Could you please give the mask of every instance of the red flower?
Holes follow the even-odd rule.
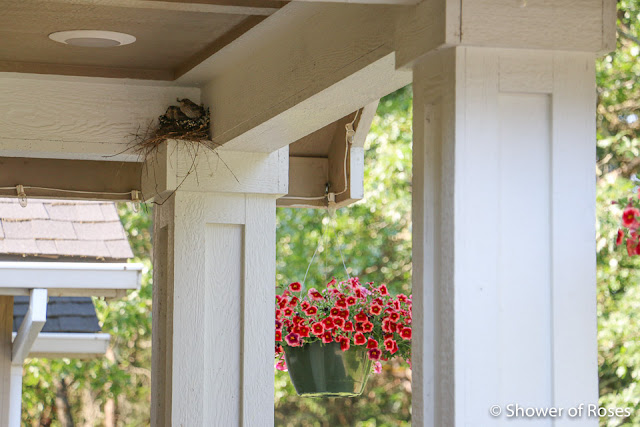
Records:
[[[308,327],[306,326],[302,326],[298,328],[298,332],[301,338],[305,338],[310,336],[310,331],[312,330]]]
[[[330,314],[331,316],[338,317],[340,316],[341,310],[339,308],[335,307],[333,307],[332,309],[331,307]]]
[[[616,245],[620,245],[622,243],[623,237],[623,231],[620,229],[618,229],[616,241]]]
[[[294,296],[295,297],[292,297],[288,304],[290,307],[294,307],[298,304],[299,300],[299,298]]]
[[[354,341],[355,345],[364,345],[367,341],[363,333],[359,332],[357,333],[356,333],[354,337]]]
[[[297,292],[301,291],[302,288],[301,283],[297,282],[294,282],[289,285],[289,290],[293,292]]]
[[[309,302],[307,301],[303,301],[300,306],[303,311],[306,311],[311,306]]]
[[[277,345],[275,348],[275,353],[278,354],[282,354],[284,351],[281,345]]]
[[[359,332],[364,332],[363,324],[361,323],[356,323],[355,326],[355,330]]]
[[[326,317],[322,322],[323,325],[325,329],[330,330],[334,328],[335,326],[333,319],[330,317]]]
[[[346,337],[341,337],[339,340],[341,350],[344,351],[348,350],[350,347],[350,340]]]
[[[285,338],[285,340],[289,346],[294,347],[300,346],[301,344],[300,338],[298,334],[292,332],[288,334]]]
[[[398,294],[397,296],[397,300],[401,302],[406,303],[408,300],[407,296],[403,294]]]
[[[349,310],[345,309],[340,311],[340,317],[342,317],[344,319],[348,318],[349,314]]]
[[[350,296],[346,298],[346,302],[348,306],[351,306],[356,304],[357,302],[357,298],[353,296]]]
[[[411,340],[412,336],[412,329],[407,327],[405,327],[400,334],[403,339],[407,340]]]
[[[333,317],[333,322],[335,326],[341,328],[343,327],[345,322],[343,318],[339,317],[335,317],[334,319]]]
[[[335,303],[336,308],[337,307],[342,308],[347,308],[347,304],[346,299],[342,298]]]
[[[286,372],[287,370],[286,362],[283,358],[276,363],[276,369]]]
[[[311,288],[310,290],[309,288],[308,294],[309,298],[314,301],[322,301],[324,298],[321,293],[316,290],[315,288]]]
[[[622,223],[625,227],[634,229],[638,228],[638,222],[636,221],[636,217],[640,216],[640,211],[639,209],[629,206],[623,211]]]
[[[322,342],[325,343],[330,343],[333,341],[333,337],[330,331],[325,331],[325,332],[322,336]]]
[[[384,320],[383,318],[382,328],[384,332],[386,332],[391,333],[396,332],[397,328],[395,323],[392,322],[389,318],[385,318]]]
[[[396,322],[399,320],[400,316],[397,312],[394,312],[390,313],[389,317],[391,321]]]
[[[287,307],[283,309],[283,314],[285,317],[289,317],[293,314],[293,310],[289,307]]]
[[[305,312],[308,316],[312,316],[316,314],[317,312],[317,307],[313,306],[310,306]]]
[[[381,285],[378,289],[380,295],[384,296],[389,295],[388,290],[386,286],[387,285]]]
[[[280,309],[276,309],[276,320],[280,320],[282,316],[282,310]]]
[[[396,342],[393,338],[389,338],[384,340],[384,345],[385,349],[389,350],[392,349],[394,344],[396,344]]]
[[[367,322],[362,323],[363,331],[363,332],[368,333],[372,331],[374,327],[373,323],[367,321]]]
[[[350,332],[354,331],[354,327],[352,322],[350,321],[346,321],[342,329],[346,332]]]
[[[398,351],[398,346],[396,342],[396,341],[392,340],[385,340],[384,344],[385,346],[385,348],[389,353],[394,354]]]
[[[356,322],[366,322],[368,319],[367,315],[362,311],[356,315],[355,318]]]
[[[316,322],[318,323],[314,323],[311,327],[312,332],[317,336],[319,336],[323,334],[324,332],[324,327],[322,323],[320,322]]]
[[[377,304],[374,304],[370,307],[369,312],[374,315],[378,315],[382,312],[382,308],[381,306]]]
[[[334,277],[327,285],[328,288],[333,287],[337,282],[337,281]]]
[[[378,348],[378,342],[374,339],[370,337],[367,342],[367,348],[370,349],[374,348]]]
[[[276,330],[275,335],[275,341],[281,342],[282,340],[282,331],[280,330]]]
[[[382,353],[380,349],[376,348],[373,348],[368,350],[368,355],[369,359],[374,360],[379,360],[381,356]]]

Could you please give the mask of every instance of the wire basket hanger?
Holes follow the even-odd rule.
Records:
[[[324,225],[323,225],[320,237],[318,240],[318,244],[308,265],[301,285],[303,293],[305,289],[305,283],[311,266],[318,252],[318,251],[325,239]],[[348,278],[351,279],[350,273],[347,268],[343,253],[341,249],[342,244],[337,244],[338,252],[339,252],[343,267]],[[327,216],[330,222],[335,218],[335,209],[327,208]],[[338,232],[338,237],[342,237],[342,233]]]

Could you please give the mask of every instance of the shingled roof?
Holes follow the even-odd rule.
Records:
[[[29,199],[27,207],[21,207],[16,199],[8,198],[0,198],[0,258],[6,259],[11,256],[59,258],[89,258],[108,261],[122,261],[133,256],[125,232],[121,223],[114,202],[88,201],[52,200]]]
[[[102,332],[96,315],[95,307],[90,297],[50,297],[47,307],[47,320],[41,332],[89,333]],[[14,296],[13,331],[17,332],[27,312],[29,305],[29,297],[23,296]]]
[[[29,199],[26,207],[21,207],[16,199],[8,198],[0,198],[0,260],[20,258],[51,258],[68,261],[78,258],[84,261],[124,261],[133,256],[127,237],[113,202]],[[41,332],[92,333],[101,331],[92,300],[87,297],[50,297],[47,308],[47,320]],[[15,296],[13,330],[17,332],[27,312],[29,304],[29,297]]]

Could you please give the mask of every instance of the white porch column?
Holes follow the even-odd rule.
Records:
[[[581,404],[597,404],[598,394],[596,320],[595,231],[595,54],[585,53],[467,47],[451,47],[432,54],[414,68],[413,294],[415,331],[422,326],[423,332],[414,334],[414,426],[565,425],[598,426],[598,417],[567,417],[566,411]],[[506,418],[507,404],[518,404],[524,407],[565,407],[563,418]],[[489,415],[491,406],[499,404],[500,416]]]
[[[273,423],[273,334],[275,286],[276,198],[286,193],[288,148],[270,154],[222,153],[229,169],[212,156],[198,160],[197,177],[189,177],[163,205],[155,207],[152,398],[152,426],[265,426]]]

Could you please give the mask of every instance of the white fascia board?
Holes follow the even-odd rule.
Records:
[[[68,358],[78,358],[99,357],[106,353],[110,340],[110,335],[106,333],[45,333],[41,332],[35,341],[27,357]],[[13,340],[17,334],[13,332]]]
[[[139,289],[143,265],[135,263],[84,263],[62,262],[0,262],[0,295],[28,295],[30,289],[39,288],[48,290],[51,296],[71,295],[76,296],[109,296],[133,289]]]

